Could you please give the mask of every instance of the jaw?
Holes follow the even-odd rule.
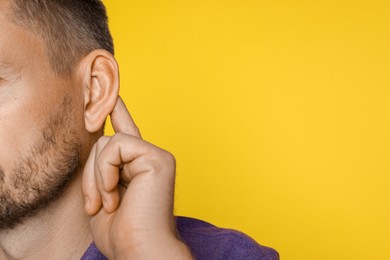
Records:
[[[61,197],[53,203],[50,203],[45,209],[40,211],[35,215],[27,219],[21,224],[16,226],[12,229],[4,230],[0,230],[0,259],[80,259],[83,254],[92,241],[89,225],[90,217],[85,214],[84,209],[84,201],[81,189],[82,170],[80,170],[73,181],[71,181]],[[9,257],[2,258],[1,254],[7,255]]]

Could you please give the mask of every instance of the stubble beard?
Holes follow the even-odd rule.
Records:
[[[46,126],[42,131],[42,135],[35,141],[33,146],[28,151],[25,156],[20,156],[15,162],[12,172],[10,173],[5,172],[0,165],[0,230],[8,230],[14,228],[25,220],[34,216],[39,212],[49,206],[49,204],[60,198],[66,188],[76,175],[80,168],[81,164],[81,143],[74,128],[74,120],[72,116],[71,105],[71,97],[65,97],[58,111],[50,117]]]

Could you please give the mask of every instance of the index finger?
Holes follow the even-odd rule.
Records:
[[[125,104],[120,96],[119,95],[115,106],[110,116],[111,116],[111,122],[115,132],[118,133],[120,132],[138,137],[138,138],[142,138],[140,132],[138,128],[135,124]]]

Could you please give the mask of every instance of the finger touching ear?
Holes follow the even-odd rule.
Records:
[[[116,133],[122,132],[123,133],[129,134],[139,138],[142,138],[139,129],[134,122],[125,104],[120,96],[119,96],[115,106],[111,114],[111,122],[114,129]]]
[[[80,74],[83,78],[84,102],[84,106],[85,126],[87,131],[93,133],[99,131],[102,127],[108,115],[111,113],[115,106],[118,97],[119,89],[119,72],[118,65],[112,54],[104,50],[94,50],[85,57],[82,62],[82,66],[80,66]]]

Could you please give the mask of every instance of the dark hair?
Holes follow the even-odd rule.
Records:
[[[12,20],[17,24],[41,35],[46,45],[46,50],[54,72],[58,75],[63,76],[68,76],[73,72],[73,68],[81,58],[90,52],[95,49],[104,49],[114,54],[113,41],[108,26],[108,20],[105,7],[101,0],[12,0],[11,13],[12,11]]]

